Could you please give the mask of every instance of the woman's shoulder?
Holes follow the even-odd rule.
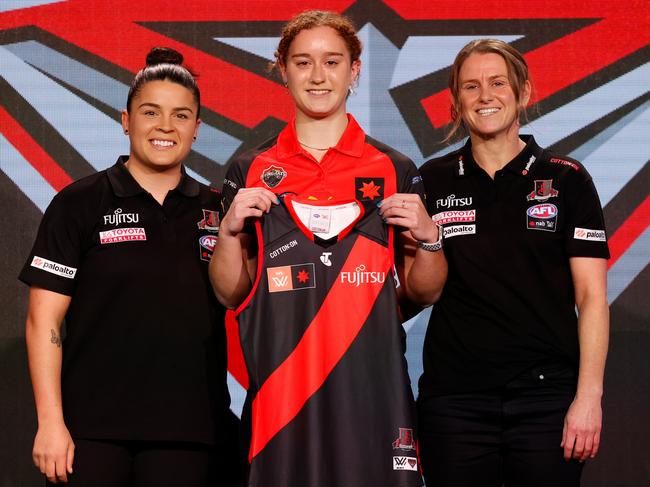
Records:
[[[93,205],[93,202],[101,199],[106,190],[110,189],[110,184],[105,170],[103,170],[83,177],[71,183],[62,189],[54,198],[51,203],[68,206],[73,208],[77,207]]]
[[[591,177],[584,165],[579,161],[571,157],[556,152],[551,149],[544,149],[537,162],[544,167],[546,172],[551,174],[558,179],[565,179],[569,181],[590,181]]]
[[[421,165],[419,169],[423,177],[428,174],[439,174],[449,170],[450,168],[454,168],[458,163],[459,157],[461,157],[462,152],[462,148],[453,150],[443,155],[430,159]]]

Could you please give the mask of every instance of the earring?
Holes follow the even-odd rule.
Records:
[[[193,140],[196,141],[197,140],[197,136],[193,136]]]
[[[355,91],[351,84],[348,89],[349,95],[354,95],[355,93]]]
[[[124,134],[127,135],[128,135],[129,132],[128,129],[124,129]]]

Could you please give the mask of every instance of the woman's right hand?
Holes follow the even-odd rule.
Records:
[[[75,445],[67,428],[63,422],[58,422],[51,425],[39,426],[34,442],[33,451],[33,460],[34,464],[47,478],[52,483],[68,483],[68,475],[73,472],[72,465],[73,465]]]
[[[242,188],[238,191],[221,223],[219,233],[220,236],[235,236],[239,234],[244,227],[246,218],[255,217],[260,217],[265,213],[269,213],[272,204],[280,204],[277,196],[272,192],[266,189],[258,187],[253,187],[249,188]]]

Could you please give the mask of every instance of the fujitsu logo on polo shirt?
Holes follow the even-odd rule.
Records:
[[[74,279],[77,269],[60,264],[38,256],[34,256],[32,261],[31,266],[56,275],[70,279]]]
[[[447,208],[469,206],[472,204],[472,197],[465,197],[457,198],[453,193],[445,198],[443,198],[436,200],[436,208]]]
[[[117,225],[125,223],[139,223],[139,213],[123,213],[123,210],[121,208],[117,208],[112,214],[104,215],[103,217],[104,221],[104,225]]]
[[[354,285],[357,287],[363,284],[384,283],[386,275],[386,272],[370,271],[366,271],[366,266],[362,264],[356,267],[354,272],[344,271],[340,273],[340,279],[342,284],[347,283]]]

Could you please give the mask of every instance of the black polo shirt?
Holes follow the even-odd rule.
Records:
[[[579,162],[538,147],[532,136],[521,136],[527,144],[522,152],[491,178],[473,159],[470,142],[459,150],[428,162],[420,168],[426,190],[428,207],[433,219],[443,226],[445,252],[449,265],[449,276],[440,300],[433,308],[424,344],[424,373],[420,381],[420,395],[476,391],[499,387],[524,370],[540,363],[567,364],[577,370],[579,354],[574,292],[569,263],[569,257],[586,257],[609,258],[602,210],[591,177]]]
[[[226,358],[223,320],[224,310],[214,297],[208,278],[207,267],[217,236],[219,221],[220,194],[199,183],[183,172],[179,185],[168,193],[162,206],[134,180],[124,165],[127,158],[123,155],[113,167],[72,183],[54,198],[44,215],[34,247],[19,277],[23,282],[73,297],[66,315],[66,333],[63,345],[62,386],[64,417],[74,438],[134,440],[189,441],[211,444],[221,440],[216,433],[224,430],[222,422],[229,403],[226,381]]]

